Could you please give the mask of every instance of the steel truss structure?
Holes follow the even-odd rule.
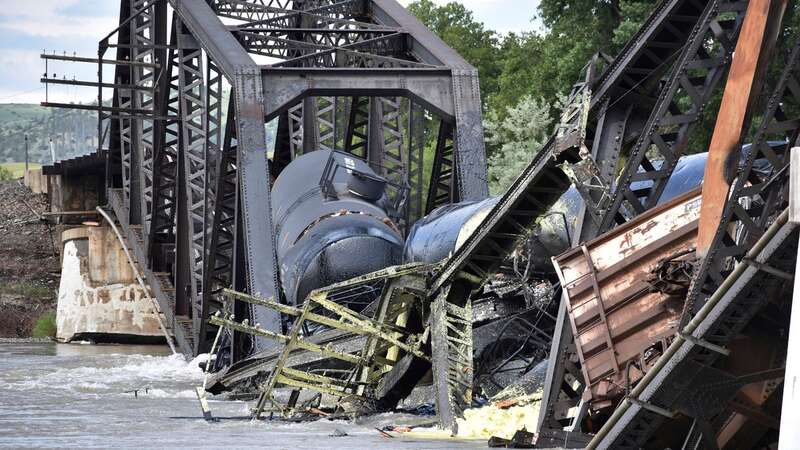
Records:
[[[615,60],[611,61],[603,55],[596,56],[585,69],[585,75],[572,91],[573,104],[566,111],[556,133],[545,145],[478,228],[445,264],[432,283],[431,293],[448,292],[449,303],[469,307],[469,299],[528,237],[539,217],[575,182],[584,197],[585,205],[574,234],[575,244],[596,236],[602,230],[655,205],[676,161],[686,148],[692,127],[698,123],[713,91],[723,78],[747,5],[747,1],[687,1],[675,0],[662,3]],[[540,425],[544,428],[561,428],[572,422],[566,412],[579,404],[582,388],[582,376],[570,349],[571,334],[562,305],[551,350],[552,364],[548,371]],[[451,398],[463,397],[463,381],[442,374],[435,382],[457,391],[450,394]],[[630,153],[627,171],[635,175],[625,176],[614,186],[615,170],[623,153]],[[652,163],[651,142],[656,143],[666,163],[657,167]],[[648,189],[638,189],[633,196],[624,193],[626,189],[632,193],[632,182],[651,179]],[[616,199],[637,200],[639,207]],[[453,373],[470,373],[462,369]],[[452,333],[447,337],[457,340]]]
[[[478,72],[393,0],[121,0],[120,26],[100,42],[98,58],[81,58],[98,64],[99,81],[79,83],[98,87],[98,104],[90,107],[100,112],[99,132],[110,129],[109,138],[97,151],[107,157],[108,199],[184,354],[207,352],[215,333],[207,319],[223,307],[222,289],[230,288],[274,299],[281,298],[270,201],[271,182],[292,159],[310,151],[327,148],[347,152],[368,161],[377,172],[402,189],[390,194],[398,211],[397,222],[403,230],[434,207],[460,200],[479,200],[488,196]],[[259,305],[241,304],[252,320],[275,334],[287,332],[280,313]],[[237,343],[235,358],[275,345],[268,339],[256,338],[251,348]],[[115,64],[114,82],[103,82],[102,65]],[[435,157],[426,162],[423,151],[429,140],[435,141]],[[103,98],[103,88],[113,88],[113,98]],[[432,167],[430,180],[424,179],[424,164]],[[116,49],[116,59],[106,59],[107,50]]]
[[[783,376],[780,348],[786,344],[779,337],[764,337],[752,323],[759,316],[774,314],[775,305],[768,301],[769,292],[781,292],[792,273],[797,244],[792,228],[779,213],[786,205],[788,148],[797,141],[796,94],[797,48],[786,58],[776,57],[781,72],[763,111],[748,111],[748,118],[757,117],[760,125],[738,169],[724,175],[733,181],[711,248],[697,264],[676,340],[664,354],[671,356],[690,348],[697,356],[664,359],[624,401],[591,443],[589,448],[634,448],[677,445],[663,437],[686,432],[683,448],[712,448],[737,441],[741,446],[755,445],[768,431],[777,429],[773,398]],[[579,244],[655,206],[676,163],[689,144],[691,126],[699,120],[727,68],[748,3],[708,1],[693,23],[693,29],[662,78],[649,118],[629,149],[624,147],[632,116],[623,114],[614,119],[609,149],[602,144],[591,149],[592,160],[586,161],[589,151],[583,148],[583,160],[571,167],[573,173],[588,173],[594,177],[572,177],[587,204],[573,243]],[[581,395],[585,388],[563,304],[546,380],[540,429],[584,431],[588,397]],[[776,353],[770,363],[752,362],[749,373],[741,368],[743,356],[724,347],[741,333],[751,339],[765,339]],[[653,30],[673,29],[670,20],[690,21],[687,16],[668,9],[675,2],[663,2],[628,48],[640,45],[664,48],[659,38],[636,42]],[[559,127],[592,137],[592,110],[582,125],[578,112],[571,115],[574,120]],[[614,167],[621,150],[629,156],[616,183],[603,169]],[[726,304],[717,308],[707,316],[709,301],[723,298]],[[752,385],[749,392],[762,390],[753,395],[742,395],[742,387]],[[584,81],[573,92],[592,86]],[[577,149],[582,137],[569,142]],[[761,170],[754,169],[755,160],[761,162]],[[702,326],[705,333],[691,334]],[[712,367],[722,355],[729,356]],[[747,135],[749,121],[742,126]]]
[[[770,293],[784,292],[793,276],[797,250],[796,225],[787,223],[789,147],[797,144],[800,131],[796,109],[800,103],[800,93],[796,89],[800,66],[800,39],[794,46],[778,79],[774,84],[759,125],[743,163],[737,172],[710,251],[698,264],[688,293],[681,323],[682,334],[673,346],[677,351],[659,372],[635,391],[618,410],[622,419],[604,427],[602,437],[594,439],[598,448],[639,448],[650,440],[669,418],[688,417],[691,423],[683,448],[715,447],[718,441],[733,437],[748,439],[752,446],[766,432],[745,427],[755,421],[777,430],[775,413],[764,406],[781,384],[767,381],[783,378],[783,362],[780,354],[766,367],[759,367],[751,373],[738,375],[711,366],[722,355],[713,348],[724,348],[742,334],[757,340],[758,332],[751,329],[756,315],[769,314]],[[763,383],[763,394],[755,400],[736,396],[739,388],[752,383]],[[739,414],[751,423],[733,425],[723,422],[732,414]],[[776,335],[769,339],[771,349],[785,349],[786,342]],[[766,175],[755,167],[757,161],[766,162],[770,168]],[[770,148],[769,142],[782,144]],[[658,412],[670,411],[666,416]]]
[[[692,130],[709,112],[711,99],[725,78],[749,2],[745,1],[668,1],[663,2],[613,62],[603,55],[596,56],[585,69],[585,77],[576,84],[557,131],[465,244],[447,261],[432,283],[431,292],[448,299],[448,303],[469,307],[470,299],[529,236],[535,222],[573,183],[585,200],[572,245],[577,245],[656,206],[679,157],[688,149]],[[752,149],[735,184],[711,254],[698,265],[685,316],[690,320],[734,266],[731,261],[739,260],[775,220],[784,201],[785,149],[796,140],[798,125],[784,96],[794,97],[797,85],[792,76],[794,59],[789,59],[784,75],[761,118],[762,131],[754,137]],[[562,304],[553,338],[540,419],[540,430],[582,431],[588,404],[582,397],[585,386],[566,313]],[[595,444],[612,449],[621,446],[640,447],[655,435],[657,421],[650,421],[651,426],[619,427],[613,441],[596,440]],[[707,441],[722,432],[719,422],[710,428],[706,419],[724,420],[719,409],[682,410],[696,421],[686,440],[688,448],[696,444],[701,433]],[[457,405],[467,388],[457,371],[434,374],[437,385],[448,386],[451,403]],[[790,260],[776,269],[768,264],[752,262],[778,280],[769,289],[778,289],[792,265]],[[765,179],[750,175],[754,159],[770,162],[773,174]],[[760,418],[770,422],[757,407],[746,407],[734,406],[752,423]],[[732,381],[725,395],[734,395],[742,385],[764,379],[745,376],[738,381]],[[651,419],[653,410],[665,412],[665,408],[636,408],[636,412]],[[738,223],[738,239],[732,242],[726,230]],[[754,315],[743,315],[736,331],[742,329]],[[766,144],[768,140],[787,143],[775,149]],[[457,334],[452,327],[446,337],[458,343]],[[467,364],[451,357],[458,352],[450,352],[451,364],[458,366]],[[623,156],[627,157],[619,178],[616,171]],[[718,397],[723,404],[731,397]],[[775,378],[775,371],[763,376]]]

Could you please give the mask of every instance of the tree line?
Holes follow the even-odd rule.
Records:
[[[478,69],[484,110],[490,189],[493,194],[499,194],[506,189],[550,136],[565,96],[592,55],[600,51],[613,57],[638,29],[657,3],[651,0],[543,0],[520,13],[531,17],[531,31],[503,34],[487,28],[461,3],[454,1],[440,6],[429,0],[418,0],[407,6],[410,12]]]
[[[542,0],[519,13],[531,16],[531,31],[503,34],[487,28],[462,4],[456,1],[439,6],[429,0],[416,0],[407,7],[422,22],[478,69],[480,77],[487,145],[490,189],[493,194],[500,194],[510,185],[552,133],[566,95],[591,57],[599,51],[614,58],[647,19],[659,2],[655,0]],[[800,5],[794,2],[789,5],[783,19],[783,29],[767,73],[767,79],[775,80],[783,68],[783,62],[795,44],[800,28]],[[690,138],[687,153],[707,151],[724,86],[723,82],[713,94]],[[763,93],[762,104],[770,94]]]

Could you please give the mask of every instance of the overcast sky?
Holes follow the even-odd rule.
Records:
[[[44,72],[44,64],[39,55],[44,51],[96,57],[98,40],[115,27],[118,20],[119,1],[113,0],[0,0],[0,103],[38,103],[45,100],[44,88],[38,80]],[[530,29],[538,0],[462,0],[464,4],[473,11],[477,20],[484,22],[487,27],[503,33]],[[62,78],[96,80],[96,65],[74,63],[58,63],[50,66],[48,72]],[[79,88],[63,86],[50,86],[49,100],[58,102],[89,101],[95,95],[90,88]],[[443,5],[448,0],[433,0]],[[405,5],[412,0],[399,0]]]

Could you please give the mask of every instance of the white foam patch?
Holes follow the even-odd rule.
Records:
[[[140,355],[119,355],[115,354],[92,358],[94,367],[61,368],[40,375],[32,374],[20,380],[7,382],[6,387],[13,390],[60,389],[83,394],[132,395],[132,390],[138,390],[140,395],[164,398],[190,398],[194,396],[192,390],[186,390],[186,384],[201,382],[203,374],[196,361],[187,362],[181,355],[160,356]],[[181,384],[173,390],[169,390],[170,385]]]
[[[142,398],[195,398],[198,396],[194,390],[181,390],[175,391],[156,388],[151,388],[146,391],[139,391],[139,397]]]

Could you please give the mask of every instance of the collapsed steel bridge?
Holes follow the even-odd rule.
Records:
[[[467,405],[472,382],[470,328],[458,319],[470,312],[470,301],[529,236],[538,219],[573,185],[585,200],[571,236],[575,247],[634,219],[656,206],[679,159],[692,145],[696,128],[716,112],[718,134],[730,141],[712,140],[703,197],[724,200],[704,203],[699,225],[698,255],[676,333],[657,364],[609,413],[592,404],[582,365],[585,355],[577,346],[566,300],[558,311],[540,417],[540,435],[562,443],[572,432],[595,434],[591,447],[634,448],[663,444],[664,435],[678,436],[684,448],[724,445],[747,435],[754,443],[776,431],[776,396],[780,390],[785,338],[763,333],[763,322],[789,326],[776,318],[785,306],[769,300],[783,292],[796,256],[796,231],[782,212],[787,205],[788,151],[798,139],[798,45],[788,40],[782,21],[786,0],[664,0],[615,59],[599,53],[587,64],[554,135],[463,245],[430,276],[428,297],[439,320],[432,324],[432,357],[440,418],[450,425]],[[404,228],[439,205],[487,196],[477,72],[392,0],[352,1],[134,1],[122,1],[117,41],[101,40],[97,64],[102,64],[107,50],[117,48],[115,80],[91,85],[115,88],[110,107],[99,90],[100,134],[110,137],[97,151],[107,156],[107,197],[184,353],[207,352],[213,333],[207,319],[221,306],[223,287],[274,299],[280,298],[270,207],[270,182],[294,157],[322,148],[344,151],[370,162],[388,179],[403,187],[396,194]],[[770,361],[736,367],[746,355],[729,345],[736,336],[760,340],[778,353]],[[278,313],[253,307],[249,316],[275,333],[287,332]],[[423,180],[423,148],[432,132],[436,143],[430,180]],[[723,88],[747,97],[747,104],[725,102],[714,112],[714,94]],[[264,124],[277,119],[275,151],[268,153]],[[623,340],[604,320],[608,355]],[[758,177],[755,162],[767,160],[772,169]],[[742,395],[742,386],[760,385],[759,395]],[[269,347],[258,339],[253,350],[236,347],[240,355]],[[751,142],[747,155],[732,149]]]
[[[221,289],[234,288],[272,298],[281,298],[270,199],[271,182],[291,160],[307,152],[322,149],[343,151],[369,161],[381,176],[402,187],[394,194],[401,217],[396,221],[405,229],[433,208],[457,201],[482,199],[488,195],[477,71],[393,0],[272,0],[266,1],[122,0],[119,27],[99,43],[98,59],[44,55],[46,59],[97,63],[98,81],[42,79],[46,82],[98,87],[97,105],[42,103],[47,106],[96,109],[101,117],[98,132],[103,138],[98,153],[105,156],[107,198],[183,353],[192,355],[208,351],[214,332],[207,319],[222,306]],[[283,332],[280,314],[254,306],[250,316],[272,331]],[[436,144],[429,179],[423,179],[423,150],[431,135]],[[274,150],[267,148],[265,124],[277,122]],[[114,65],[114,80],[103,80],[103,65]],[[113,98],[103,98],[103,88],[113,88]],[[254,351],[270,343],[257,339]]]

